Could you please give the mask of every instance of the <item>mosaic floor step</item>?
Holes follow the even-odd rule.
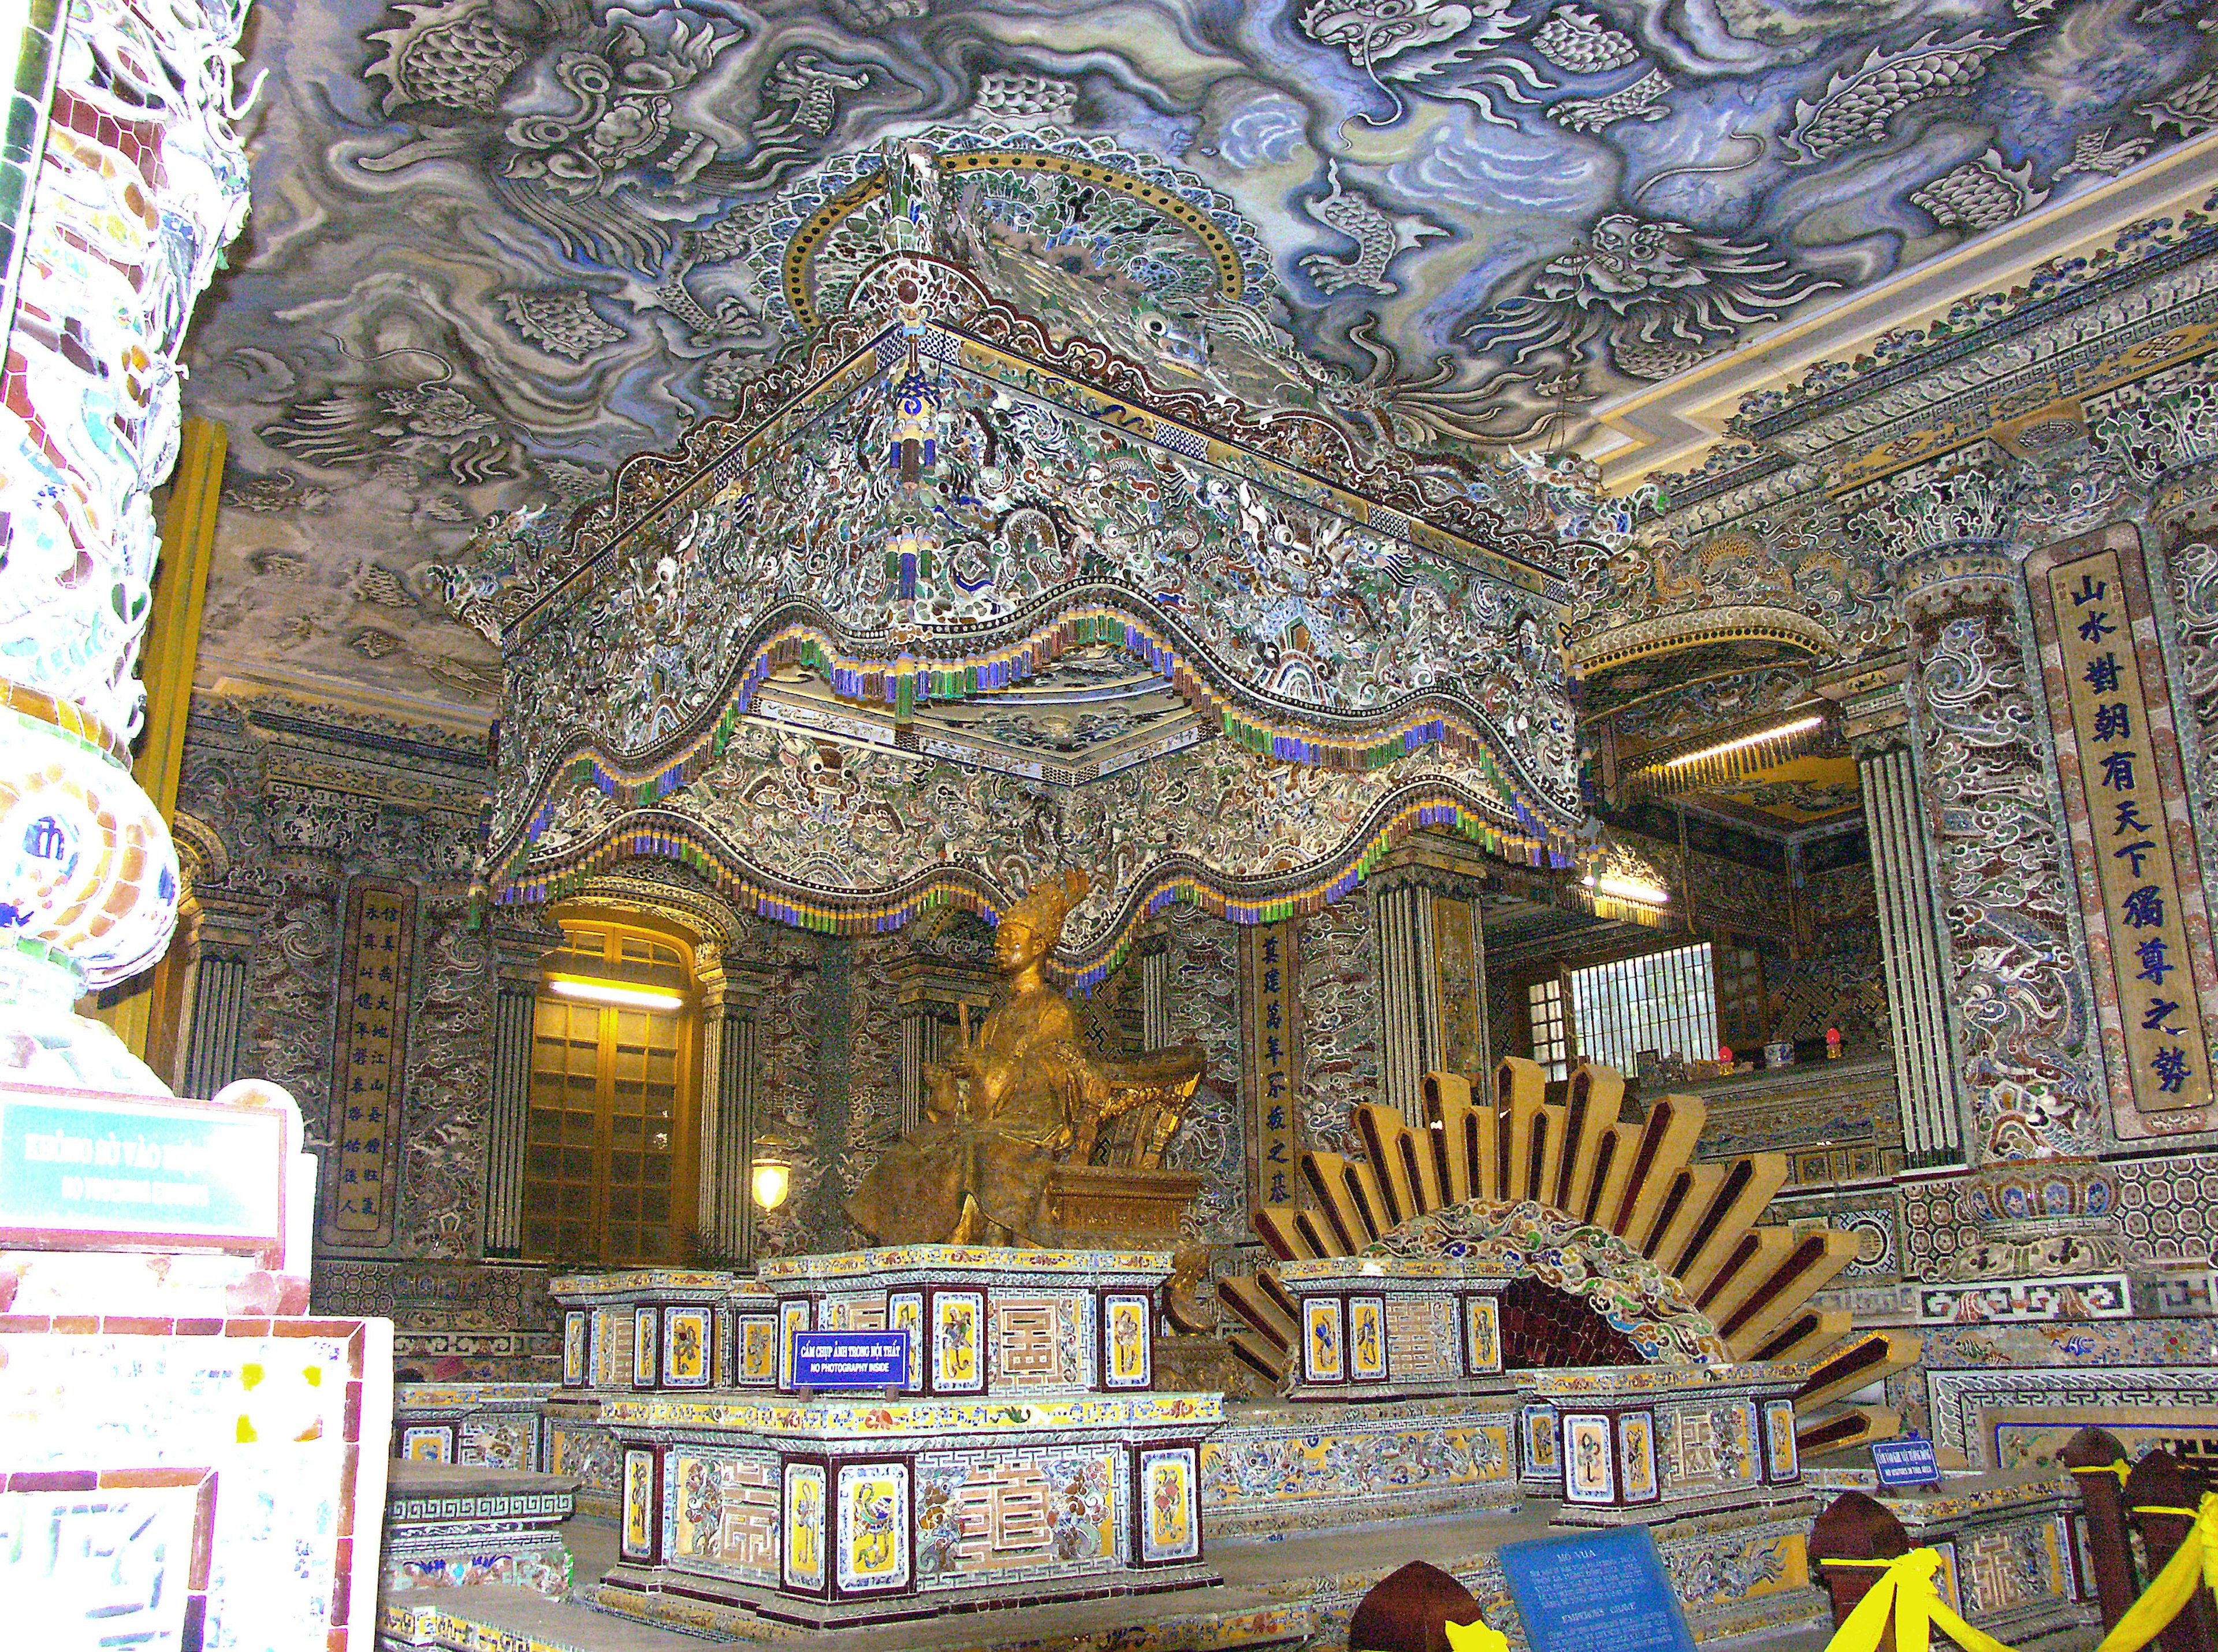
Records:
[[[1301,1604],[1260,1599],[1255,1591],[1220,1589],[1181,1597],[1175,1612],[1131,1597],[997,1612],[963,1613],[935,1621],[834,1630],[765,1631],[713,1643],[736,1647],[790,1648],[803,1641],[815,1652],[1255,1652],[1299,1646],[1310,1637],[1314,1618]],[[381,1652],[698,1652],[705,1640],[601,1612],[581,1601],[551,1602],[518,1589],[482,1587],[428,1591],[387,1600],[381,1614]]]

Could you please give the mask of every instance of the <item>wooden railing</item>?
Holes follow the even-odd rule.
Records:
[[[2071,1474],[2081,1500],[2091,1586],[2105,1634],[2109,1635],[2186,1540],[2205,1491],[2213,1489],[2204,1474],[2159,1447],[2132,1464],[2122,1444],[2109,1432],[2091,1426],[2081,1430],[2060,1451],[2059,1461]],[[1852,1490],[1837,1498],[1820,1513],[1812,1530],[1808,1549],[1816,1583],[1828,1593],[1837,1629],[1881,1578],[1880,1563],[1910,1552],[1910,1536],[1892,1511],[1874,1498]],[[2209,1590],[2199,1587],[2153,1643],[2163,1652],[2218,1652],[2218,1609]],[[1880,1647],[1891,1652],[1891,1636]]]

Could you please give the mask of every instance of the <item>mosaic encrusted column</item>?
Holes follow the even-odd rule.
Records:
[[[134,664],[147,613],[158,540],[147,493],[173,466],[179,435],[177,352],[194,300],[245,215],[248,172],[230,120],[232,53],[244,8],[187,5],[142,12],[113,0],[80,0],[65,17],[45,139],[23,220],[18,301],[0,375],[5,557],[0,570],[0,692],[12,758],[0,786],[0,1069],[29,1080],[161,1092],[162,1084],[107,1030],[71,1014],[78,993],[128,978],[161,956],[174,924],[179,890],[177,856],[164,822],[131,775],[128,744],[143,715]]]
[[[2103,448],[2128,464],[2150,492],[2149,521],[2143,536],[2159,635],[2163,640],[2185,778],[2189,815],[2196,833],[2206,900],[2218,900],[2218,365],[2205,357],[2087,402],[2086,415]]]
[[[2034,645],[2018,564],[2003,541],[1937,539],[1905,560],[1896,577],[1911,634],[1909,691],[1917,753],[1916,774],[1933,853],[1935,897],[1939,904],[1961,1093],[1968,1111],[1967,1142],[1980,1160],[2082,1154],[2100,1145],[2104,1088],[2096,1067],[2078,920]]]
[[[526,1132],[536,1005],[544,955],[560,941],[560,931],[544,922],[525,923],[505,913],[492,920],[493,996],[486,1146],[484,1243],[488,1256],[511,1257],[521,1254]]]
[[[753,1116],[757,1104],[757,1018],[764,984],[753,971],[731,966],[728,957],[717,967],[702,968],[703,994],[696,1227],[703,1248],[721,1258],[745,1258],[751,1228]]]
[[[1382,1100],[1420,1128],[1424,1124],[1423,1076],[1437,1064],[1441,1046],[1435,952],[1434,891],[1429,878],[1419,870],[1407,869],[1378,873],[1369,881],[1383,1024]]]
[[[1895,679],[1843,702],[1843,725],[1856,758],[1874,883],[1906,1160],[1911,1167],[1960,1163],[1964,1160],[1962,1117],[1947,1001],[1947,952],[1924,810],[1907,736],[1907,711],[1902,682]]]

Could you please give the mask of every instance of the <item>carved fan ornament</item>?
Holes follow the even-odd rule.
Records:
[[[1491,1101],[1454,1073],[1426,1075],[1428,1129],[1412,1129],[1394,1110],[1368,1103],[1355,1111],[1366,1159],[1304,1153],[1301,1171],[1313,1204],[1260,1206],[1255,1225],[1267,1250],[1284,1263],[1354,1255],[1457,1259],[1478,1272],[1512,1276],[1558,1309],[1540,1334],[1504,1345],[1509,1369],[1588,1363],[1564,1352],[1595,1340],[1559,1333],[1585,1315],[1601,1320],[1596,1334],[1648,1362],[1707,1365],[1754,1360],[1801,1363],[1808,1373],[1795,1398],[1801,1451],[1819,1455],[1891,1436],[1901,1420],[1893,1410],[1840,1402],[1917,1359],[1918,1340],[1899,1332],[1856,1333],[1847,1312],[1812,1307],[1812,1298],[1857,1255],[1856,1236],[1831,1228],[1763,1228],[1756,1223],[1787,1174],[1786,1156],[1767,1152],[1711,1164],[1693,1160],[1706,1110],[1695,1097],[1661,1096],[1639,1121],[1619,1122],[1625,1080],[1611,1067],[1583,1063],[1571,1075],[1563,1104],[1546,1102],[1544,1072],[1533,1061],[1509,1056],[1496,1066]],[[1220,1281],[1219,1297],[1247,1326],[1231,1345],[1242,1362],[1274,1383],[1287,1373],[1298,1336],[1273,1271]]]

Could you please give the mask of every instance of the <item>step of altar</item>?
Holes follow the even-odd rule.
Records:
[[[767,1624],[743,1637],[710,1641],[600,1610],[577,1596],[558,1603],[511,1587],[474,1586],[417,1592],[387,1599],[381,1612],[381,1651],[437,1648],[444,1652],[697,1652],[706,1643],[740,1648],[788,1649],[802,1642],[823,1652],[1260,1652],[1301,1646],[1312,1636],[1314,1616],[1298,1603],[1272,1599],[1256,1591],[1219,1588],[1180,1593],[1171,1610],[1163,1597],[1129,1596],[1003,1610],[957,1612],[935,1619],[834,1630],[783,1629]]]
[[[709,1641],[597,1610],[585,1598],[615,1559],[615,1531],[604,1523],[578,1519],[562,1527],[579,1581],[569,1600],[557,1603],[501,1586],[420,1591],[388,1599],[386,1606],[446,1618],[448,1632],[412,1640],[389,1632],[381,1649],[440,1648],[448,1652],[697,1652],[703,1644],[789,1649],[800,1640],[833,1652],[1166,1652],[1305,1647],[1315,1652],[1345,1647],[1348,1620],[1365,1592],[1409,1560],[1425,1559],[1459,1576],[1489,1602],[1488,1615],[1521,1649],[1522,1631],[1502,1595],[1496,1552],[1504,1543],[1551,1534],[1553,1504],[1537,1501],[1518,1513],[1486,1512],[1325,1531],[1305,1530],[1212,1542],[1210,1556],[1226,1581],[1210,1589],[950,1614],[939,1618],[839,1630],[796,1630],[762,1624],[737,1639]],[[1822,1652],[1832,1637],[1819,1593],[1806,1584],[1774,1593],[1763,1609],[1720,1632],[1697,1626],[1703,1652]],[[2099,1640],[2099,1628],[2086,1626],[2013,1643],[2017,1652],[2085,1652]]]

